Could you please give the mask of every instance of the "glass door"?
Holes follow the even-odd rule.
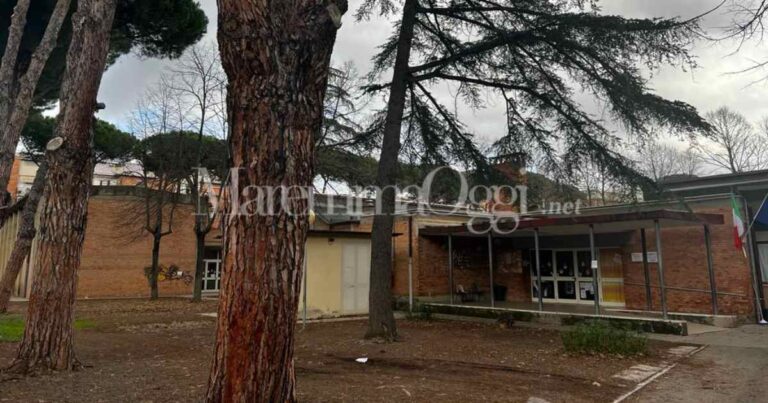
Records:
[[[578,298],[581,301],[594,301],[595,296],[593,278],[594,272],[591,265],[591,252],[588,250],[577,251],[578,288],[579,293]]]
[[[219,291],[220,287],[221,265],[220,250],[216,249],[208,249],[205,251],[204,268],[204,273],[202,287],[202,291]]]
[[[556,293],[554,271],[553,250],[539,250],[542,296],[545,299],[556,299]],[[537,278],[535,256],[535,251],[531,250],[530,253],[530,261],[532,284],[532,293],[534,301],[538,299],[539,291],[537,285]]]
[[[542,281],[541,285],[543,298],[555,302],[587,302],[594,301],[595,295],[593,279],[594,271],[591,266],[591,255],[590,250],[563,249],[561,250],[540,250],[540,261]],[[530,262],[525,263],[531,267],[532,295],[534,301],[538,299],[538,293],[534,251],[530,251]]]
[[[560,300],[576,300],[576,282],[575,263],[574,252],[570,250],[563,251],[555,251],[555,257],[557,273],[556,279],[557,283],[557,298]]]

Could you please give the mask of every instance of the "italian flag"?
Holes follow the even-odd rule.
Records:
[[[744,236],[746,231],[745,220],[738,203],[732,194],[731,201],[732,206],[734,233],[734,244],[737,249],[743,249],[743,244],[742,240]]]

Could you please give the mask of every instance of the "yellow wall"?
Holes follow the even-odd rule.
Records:
[[[330,243],[327,237],[308,237],[306,250],[307,258],[307,309],[309,317],[340,315],[342,305],[341,272],[342,264],[342,245],[345,239],[341,238],[335,238],[334,242]],[[301,310],[303,307],[303,294],[299,304]]]

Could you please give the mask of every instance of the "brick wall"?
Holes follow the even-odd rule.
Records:
[[[490,291],[490,280],[487,238],[473,238],[463,237],[453,239],[454,262],[453,267],[453,280],[456,287],[460,285],[467,290],[475,285],[486,294]],[[415,291],[416,295],[434,297],[448,295],[450,290],[450,279],[448,267],[448,254],[447,237],[423,237],[419,239],[418,248],[420,263],[418,277],[419,286]],[[494,239],[494,266],[493,275],[494,284],[507,286],[507,301],[531,301],[530,280],[530,274],[523,269],[521,251],[512,249],[510,241],[502,239]]]
[[[748,261],[742,253],[733,246],[732,218],[730,207],[719,207],[697,208],[695,212],[723,214],[726,224],[711,226],[712,255],[717,291],[739,295],[718,295],[719,312],[723,314],[748,315],[754,312],[752,285]],[[665,286],[706,290],[710,289],[706,257],[703,226],[662,229],[662,246]],[[641,252],[640,234],[638,230],[625,250],[625,295],[627,308],[644,309],[646,305],[643,268],[641,263],[632,263],[629,258],[631,252]],[[669,289],[666,293],[668,309],[675,312],[712,313],[710,292],[697,292]],[[650,282],[653,286],[659,286],[657,264],[649,264]],[[646,231],[648,251],[655,252],[655,231],[650,229]],[[660,292],[658,288],[652,287],[652,303],[655,310],[660,310]]]
[[[703,227],[698,225],[688,227],[662,228],[662,246],[666,286],[672,288],[696,289],[701,291],[666,289],[668,311],[711,314],[711,304]],[[693,207],[696,212],[722,214],[726,224],[711,226],[712,253],[717,288],[722,294],[718,296],[719,313],[746,316],[754,313],[752,285],[748,262],[743,253],[734,248],[730,206],[725,202]],[[421,237],[416,240],[418,265],[415,269],[415,294],[421,296],[436,296],[449,294],[447,237]],[[496,239],[494,245],[494,283],[509,286],[507,299],[513,301],[531,301],[530,274],[521,265],[521,251],[512,248],[508,240]],[[464,262],[454,259],[454,284],[461,284],[466,288],[476,283],[481,290],[487,291],[490,287],[488,273],[487,238],[454,238],[453,245],[455,253],[467,256]],[[639,229],[633,232],[629,242],[622,250],[625,282],[625,295],[626,307],[630,309],[645,309],[646,305],[643,268],[641,263],[631,263],[631,253],[641,252],[640,233]],[[407,295],[407,288],[403,288],[403,279],[407,279],[407,262],[396,252],[395,260],[396,264],[394,294]],[[649,264],[654,310],[660,310],[657,264]],[[655,251],[655,233],[651,227],[646,232],[648,251]]]
[[[141,231],[142,220],[137,220],[132,224],[126,223],[125,217],[130,204],[141,200],[130,196],[93,196],[89,202],[88,221],[79,276],[77,294],[79,298],[112,297],[145,297],[149,295],[149,287],[143,269],[151,264],[152,240],[148,233]],[[163,238],[161,246],[160,263],[166,265],[176,264],[184,271],[194,274],[195,256],[195,241],[193,226],[192,206],[184,205],[178,207],[174,215],[174,224],[173,233]],[[160,296],[191,294],[191,287],[178,280],[159,282]]]

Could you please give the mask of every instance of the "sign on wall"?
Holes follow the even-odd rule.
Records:
[[[647,261],[650,263],[658,263],[658,254],[655,252],[647,252]],[[634,262],[642,262],[643,260],[641,251],[640,253],[632,253],[631,256],[631,261]]]

